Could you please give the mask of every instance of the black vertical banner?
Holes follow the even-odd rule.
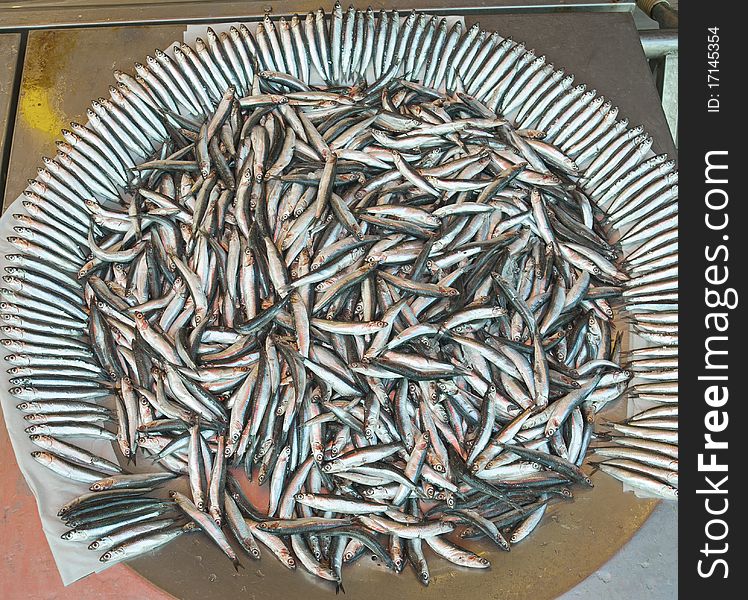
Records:
[[[680,2],[679,44],[680,104],[679,110],[680,248],[680,297],[679,514],[679,585],[681,598],[736,598],[745,576],[744,503],[741,484],[746,471],[745,432],[746,378],[748,374],[743,304],[748,301],[745,285],[748,260],[744,193],[739,184],[745,176],[745,103],[742,98],[745,77],[737,47],[748,34],[738,23],[735,12],[737,5],[723,0],[704,2]]]

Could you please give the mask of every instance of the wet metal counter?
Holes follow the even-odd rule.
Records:
[[[163,0],[156,2],[98,0],[90,2],[57,1],[0,2],[0,189],[4,208],[19,196],[45,156],[54,156],[60,129],[75,121],[86,123],[85,111],[92,99],[108,95],[114,69],[132,71],[133,63],[183,37],[186,24],[253,20],[269,9],[274,17],[318,8],[319,1],[297,3]],[[654,140],[653,152],[677,155],[632,17],[634,2],[607,0],[580,2],[558,0],[471,2],[417,0],[413,2],[372,2],[372,8],[420,9],[438,14],[464,15],[467,27],[475,22],[522,42],[615,103],[631,125],[642,125]],[[602,565],[636,532],[657,504],[621,492],[619,483],[608,477],[597,477],[595,490],[579,491],[574,503],[563,507],[529,540],[502,557],[489,572],[470,578],[441,576],[425,591],[394,578],[385,586],[381,577],[357,576],[360,565],[354,567],[346,590],[356,599],[391,600],[416,590],[421,598],[476,595],[507,600],[554,598],[577,584]],[[122,564],[63,590],[39,524],[35,504],[15,464],[5,429],[0,432],[0,506],[5,510],[0,523],[0,553],[8,557],[0,574],[0,598],[168,598]],[[180,598],[252,597],[257,599],[322,597],[330,594],[299,573],[285,575],[268,558],[238,574],[217,554],[182,538],[153,557],[139,559],[129,564],[160,588]],[[606,498],[604,503],[594,501],[594,496]]]

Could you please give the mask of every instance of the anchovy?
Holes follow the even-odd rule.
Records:
[[[18,211],[0,297],[0,331],[15,394],[40,464],[93,490],[62,508],[71,539],[95,537],[104,563],[132,557],[199,528],[238,566],[227,532],[256,560],[260,542],[288,568],[303,567],[342,590],[344,567],[369,549],[389,568],[400,571],[408,557],[424,585],[431,579],[422,544],[458,566],[487,568],[489,560],[446,539],[458,522],[506,549],[534,531],[551,502],[570,496],[573,484],[591,485],[585,458],[597,453],[597,469],[650,494],[677,497],[677,174],[667,156],[648,158],[653,140],[608,102],[512,39],[424,14],[346,10],[337,2],[331,11],[277,20],[267,14],[254,30],[241,26],[151,56],[131,74],[117,70],[109,98],[93,102],[87,126],[73,124],[28,189]],[[658,405],[595,434],[597,411],[627,394]],[[132,473],[88,449],[96,438],[114,442],[130,463],[143,455],[152,458],[151,472]],[[623,353],[613,329],[619,313],[649,348]],[[245,478],[269,487],[268,502],[254,507],[238,483]],[[175,488],[169,502],[146,495],[167,483]]]

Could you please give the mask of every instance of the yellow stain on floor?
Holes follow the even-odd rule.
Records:
[[[66,126],[67,120],[60,104],[61,83],[58,77],[75,43],[75,35],[59,35],[57,31],[35,32],[29,39],[20,96],[19,100],[19,113],[24,124],[31,129],[40,133],[51,140],[59,137],[60,129]]]
[[[19,101],[20,114],[27,125],[31,128],[45,134],[52,139],[56,138],[59,134],[61,128],[65,126],[65,122],[60,112],[53,104],[50,99],[50,90],[40,87],[32,87],[26,89]]]

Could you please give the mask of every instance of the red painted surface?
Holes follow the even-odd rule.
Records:
[[[0,600],[115,600],[166,600],[174,598],[158,589],[124,565],[117,565],[65,587],[62,583],[42,529],[34,498],[18,468],[4,423],[0,427],[0,532]]]

